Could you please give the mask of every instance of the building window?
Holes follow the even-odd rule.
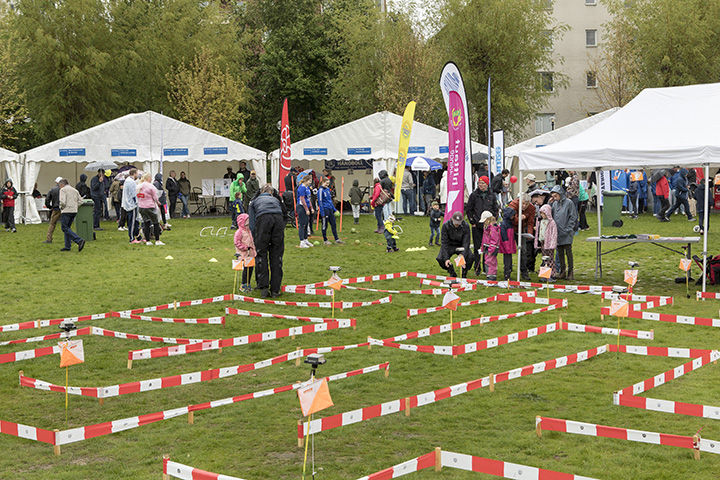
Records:
[[[587,29],[589,30],[585,30],[586,38],[586,47],[596,47],[597,45],[597,30],[595,29]]]
[[[589,6],[593,6],[597,4],[597,1],[595,0],[585,0],[585,5]]]
[[[552,131],[555,127],[555,113],[542,113],[536,115],[536,125],[535,127],[536,135],[538,135]]]
[[[597,78],[595,72],[591,71],[587,71],[586,74],[586,87],[589,88],[597,88]]]
[[[543,91],[548,92],[554,92],[553,72],[540,72],[540,85]]]
[[[552,30],[543,30],[542,34],[547,40],[547,45],[545,48],[546,51],[553,51],[554,49],[553,32]]]

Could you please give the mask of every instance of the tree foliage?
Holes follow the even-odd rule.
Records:
[[[241,109],[245,102],[245,90],[239,79],[230,72],[229,68],[222,69],[215,58],[211,55],[206,48],[202,47],[199,53],[188,66],[182,64],[168,75],[170,87],[170,100],[178,119],[222,136],[239,141],[243,140],[245,115]]]
[[[544,2],[533,0],[443,0],[438,5],[438,12],[431,17],[435,19],[437,33],[432,40],[442,51],[444,61],[455,61],[462,73],[469,104],[471,126],[477,133],[477,140],[487,142],[486,90],[488,79],[492,78],[492,129],[505,129],[507,136],[519,136],[536,113],[544,108],[549,94],[542,89],[538,72],[555,70],[551,47],[552,38],[558,39],[566,30],[566,26],[552,23],[551,11],[545,8]],[[561,75],[555,72],[554,79],[555,90],[562,88],[568,81]]]

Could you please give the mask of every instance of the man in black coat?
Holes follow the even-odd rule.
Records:
[[[480,273],[483,268],[480,258],[479,251],[482,245],[484,227],[480,220],[483,212],[488,211],[497,218],[499,209],[497,198],[489,189],[489,179],[485,176],[480,176],[477,187],[470,195],[465,209],[469,223],[472,228],[472,237],[474,249],[472,258],[477,262],[476,268],[476,272]],[[472,264],[467,267],[471,268]]]
[[[491,181],[490,190],[495,194],[498,199],[499,204],[502,204],[502,195],[504,183],[510,172],[506,169],[503,169],[500,175],[494,175]]]
[[[179,186],[176,178],[176,174],[174,170],[169,171],[169,176],[166,181],[165,188],[167,192],[169,201],[169,214],[170,218],[175,218],[175,213],[179,190]]]
[[[92,178],[90,190],[91,198],[94,204],[93,211],[93,230],[103,230],[100,226],[100,219],[104,212],[103,203],[106,203],[105,188],[106,183],[105,180],[104,170],[102,168],[98,170],[98,174]]]
[[[473,255],[470,246],[471,237],[470,226],[463,219],[461,212],[455,212],[450,220],[444,223],[441,230],[441,244],[440,251],[436,259],[441,267],[448,272],[449,276],[453,277],[457,277],[451,257],[456,254],[463,255],[465,260],[465,264],[462,268],[462,277],[466,279],[467,271],[471,268],[473,261]]]
[[[255,266],[257,288],[261,290],[261,298],[268,298],[268,286],[272,297],[279,297],[283,274],[284,234],[286,210],[276,190],[269,184],[264,184],[258,194],[249,205],[249,225],[252,232],[256,250],[256,268]]]

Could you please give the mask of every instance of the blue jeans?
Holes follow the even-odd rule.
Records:
[[[324,241],[327,241],[327,231],[328,223],[331,227],[335,240],[339,239],[338,232],[337,234],[336,219],[334,213],[329,214],[321,217],[322,221],[322,232]]]
[[[405,215],[410,214],[408,213],[413,213],[416,209],[415,191],[411,189],[401,190],[402,199],[403,203],[403,211]],[[407,211],[409,207],[410,211]]]
[[[383,210],[384,206],[376,206],[374,212],[377,222],[377,230],[380,230],[384,228]]]
[[[183,206],[181,215],[185,217],[189,215],[189,211],[188,206],[189,195],[185,195],[181,193],[178,193],[178,197],[181,201]]]
[[[64,234],[65,249],[70,249],[72,242],[79,244],[82,239],[71,228],[72,225],[76,216],[76,213],[61,213],[61,228]]]
[[[436,244],[440,244],[440,231],[439,227],[430,225],[430,229],[431,231],[430,235],[429,244],[433,244],[433,236],[435,236],[435,242]]]
[[[308,226],[309,218],[308,213],[306,213],[305,209],[302,205],[298,205],[297,211],[298,215],[298,229],[299,237],[300,241],[307,240],[308,236]]]

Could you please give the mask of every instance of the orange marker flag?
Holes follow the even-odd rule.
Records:
[[[455,261],[456,266],[461,267],[465,266],[466,264],[465,260],[463,255],[459,255],[459,256],[455,258],[454,263]]]
[[[680,260],[679,269],[686,271],[686,272],[690,270],[691,266],[691,260],[686,258],[681,258]]]
[[[255,265],[255,257],[251,257],[251,258],[245,260],[244,263],[244,267],[254,267]]]
[[[60,367],[64,367],[80,363],[84,363],[84,352],[82,340],[65,341],[61,342],[58,345],[62,348],[61,355]]]
[[[238,271],[242,271],[244,267],[243,265],[243,261],[241,260],[232,260],[232,270]]]
[[[628,317],[629,313],[629,303],[625,301],[621,300],[612,300],[610,307],[610,315],[620,317]]]
[[[335,273],[333,273],[333,274],[329,280],[328,279],[328,284],[332,289],[340,291],[342,284],[342,279]]]
[[[541,278],[550,279],[551,277],[552,272],[552,268],[548,267],[543,267],[541,266],[539,270],[538,276]]]
[[[637,280],[637,270],[625,270],[624,273],[624,281],[630,285],[630,286],[634,286],[636,284]]]
[[[298,396],[303,414],[304,416],[308,416],[314,413],[334,405],[330,395],[326,377],[322,379],[310,382],[298,389]]]
[[[451,291],[448,291],[444,296],[442,306],[451,310],[456,310],[459,302],[461,298]]]

